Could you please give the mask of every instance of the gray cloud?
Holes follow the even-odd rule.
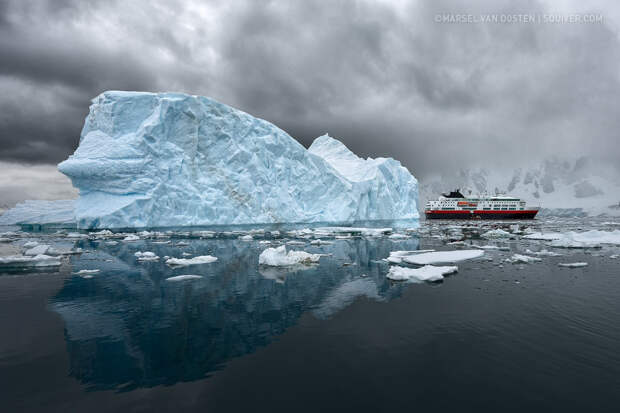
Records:
[[[586,9],[579,3],[561,10],[546,2],[478,1],[465,4],[456,1],[378,2],[345,0],[341,1],[196,2],[138,1],[0,1],[0,160],[54,163],[66,158],[75,148],[90,99],[106,89],[181,91],[210,96],[277,124],[306,145],[325,131],[341,139],[354,151],[365,156],[394,156],[420,177],[448,168],[498,165],[516,167],[526,159],[582,154],[610,161],[619,159],[617,106],[620,94],[620,52],[616,7],[612,4]],[[471,14],[566,13],[588,11],[604,14],[605,22],[588,24],[444,24],[433,21],[437,13]]]

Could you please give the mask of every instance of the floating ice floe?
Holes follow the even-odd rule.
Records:
[[[430,252],[436,251],[432,249],[428,249],[426,250],[420,250],[398,251],[391,251],[390,254],[386,260],[391,263],[398,264],[402,263],[403,259],[408,256]]]
[[[421,265],[444,263],[452,263],[480,257],[484,254],[484,250],[460,250],[456,251],[440,251],[423,253],[404,257],[403,261],[410,264]]]
[[[494,229],[496,230],[491,230],[486,232],[482,234],[481,235],[482,238],[492,239],[493,238],[508,238],[514,235],[509,232],[505,231],[501,229]]]
[[[143,252],[139,251],[134,254],[137,257],[138,261],[155,261],[159,260],[159,256],[157,256],[154,252],[148,251]]]
[[[60,258],[41,254],[34,256],[10,256],[0,257],[0,267],[31,267],[29,266],[37,267],[56,266],[60,266],[61,264]]]
[[[199,256],[188,259],[180,258],[170,258],[165,261],[167,265],[174,266],[185,266],[211,263],[217,261],[217,257],[208,255],[204,256]]]
[[[313,254],[302,251],[294,251],[292,250],[286,251],[286,247],[283,245],[276,248],[268,248],[261,253],[259,257],[259,265],[278,266],[290,266],[300,264],[318,263],[320,258],[324,254]]]
[[[101,271],[98,269],[83,269],[76,272],[75,273],[76,275],[80,275],[91,274],[99,273]]]
[[[123,241],[135,241],[140,240],[140,237],[138,235],[132,234],[130,234],[123,238]]]
[[[71,233],[67,233],[66,238],[70,238],[79,239],[88,238],[88,235],[83,233],[73,232],[69,232]]]
[[[563,237],[563,233],[549,233],[535,232],[527,235],[525,235],[521,238],[536,240],[544,240],[548,241],[560,239]]]
[[[28,241],[30,242],[26,242],[23,246],[25,248],[32,248],[37,246],[38,244],[39,246],[39,242],[35,241]]]
[[[588,264],[587,262],[575,262],[573,263],[558,263],[558,266],[562,267],[575,268],[585,267],[589,265]]]
[[[199,279],[204,278],[200,275],[191,275],[187,274],[189,275],[181,275],[177,276],[169,277],[165,279],[166,281],[175,282],[182,281]]]
[[[558,253],[546,250],[547,249],[544,249],[540,251],[535,252],[528,249],[524,252],[526,252],[526,254],[541,256],[562,256],[563,254]]]
[[[552,241],[549,245],[554,247],[573,248],[589,248],[598,247],[604,244],[615,245],[620,245],[620,230],[609,231],[591,230],[584,232],[569,232],[562,234],[562,237]]]
[[[310,242],[311,245],[327,245],[334,244],[330,241],[327,241],[319,239],[317,239]]]
[[[616,259],[620,257],[620,255],[616,254],[612,254],[614,255],[610,255],[609,258],[614,259]]]
[[[295,245],[299,246],[302,245],[306,245],[306,243],[302,241],[291,240],[286,242],[287,245]]]
[[[247,235],[240,236],[239,239],[239,240],[246,241],[252,241],[254,239],[252,235],[247,234]]]
[[[539,258],[520,254],[515,254],[511,257],[506,259],[507,262],[510,262],[514,264],[521,263],[531,263],[543,261],[541,260],[543,259]]]
[[[458,271],[458,267],[454,266],[438,266],[426,265],[420,268],[410,268],[398,266],[391,266],[387,275],[387,278],[400,281],[403,280],[430,281],[439,281],[443,279],[444,275],[456,272]]]
[[[50,245],[39,244],[31,248],[26,250],[23,255],[30,256],[34,256],[43,254],[47,254],[50,249]]]

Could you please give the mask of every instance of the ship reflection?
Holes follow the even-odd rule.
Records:
[[[189,240],[189,245],[162,244],[146,241],[108,245],[104,242],[81,241],[81,247],[93,252],[72,258],[73,271],[96,268],[102,270],[91,279],[70,278],[50,304],[64,319],[66,344],[70,357],[70,374],[92,390],[113,389],[120,391],[201,379],[220,368],[230,359],[254,352],[259,347],[268,345],[274,338],[296,323],[306,311],[318,318],[328,318],[362,296],[377,300],[388,300],[399,295],[405,285],[390,282],[384,276],[386,267],[380,260],[395,248],[391,241],[384,239],[369,240],[365,239],[337,240],[332,245],[292,248],[331,254],[315,266],[287,269],[258,267],[258,256],[265,247],[255,242],[219,240]],[[216,263],[172,270],[162,262],[138,263],[133,253],[148,250],[160,256],[180,257],[183,252],[193,255],[211,254],[219,257]],[[183,282],[168,282],[166,278],[181,274],[197,274],[204,278]],[[418,239],[399,242],[399,249],[418,249]]]

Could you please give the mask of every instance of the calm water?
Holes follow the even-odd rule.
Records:
[[[318,265],[283,269],[258,267],[258,256],[266,247],[292,239],[272,240],[272,245],[261,244],[267,236],[247,242],[227,233],[208,240],[177,233],[172,237],[113,243],[110,239],[71,239],[62,234],[23,233],[1,246],[5,255],[32,239],[59,247],[82,248],[84,253],[65,258],[61,267],[47,270],[0,270],[0,389],[3,411],[337,411],[381,411],[401,409],[408,411],[618,411],[620,402],[620,260],[609,257],[620,252],[620,247],[585,250],[557,250],[563,257],[543,257],[543,262],[523,265],[501,262],[512,254],[545,247],[543,242],[514,239],[483,241],[476,236],[494,223],[477,223],[467,228],[450,228],[464,223],[422,223],[422,230],[405,239],[375,238],[329,239],[334,243],[315,247],[301,237],[286,248],[328,254]],[[485,252],[484,258],[459,263],[459,272],[435,284],[393,282],[384,277],[390,266],[382,260],[394,250],[463,248],[446,242],[464,237],[466,242],[482,245],[495,244],[508,250]],[[215,255],[218,262],[174,269],[160,261],[137,262],[134,252],[151,250],[161,257]],[[605,223],[590,221],[538,221],[526,224],[538,229],[614,229]],[[201,279],[173,283],[164,279],[181,274],[203,275]],[[573,269],[557,267],[558,262],[588,261],[589,267]],[[89,279],[75,273],[82,269],[100,269]]]

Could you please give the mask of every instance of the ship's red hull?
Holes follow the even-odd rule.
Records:
[[[475,210],[471,211],[465,210],[427,210],[425,213],[427,219],[533,219],[539,211],[536,209],[534,210],[515,210],[511,211],[503,210]]]

